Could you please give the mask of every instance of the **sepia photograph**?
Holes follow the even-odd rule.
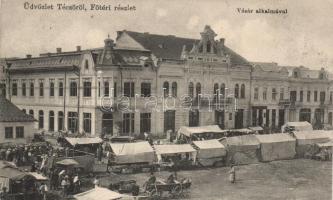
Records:
[[[165,200],[169,199],[216,200],[332,200],[333,100],[333,1],[287,0],[45,0],[0,0],[0,200]]]

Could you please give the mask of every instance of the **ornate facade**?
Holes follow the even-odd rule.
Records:
[[[160,135],[169,130],[175,131],[182,125],[193,126],[217,124],[224,128],[240,128],[259,125],[272,129],[277,129],[287,121],[306,120],[319,127],[325,124],[332,124],[332,80],[329,73],[324,70],[312,70],[302,67],[287,67],[279,66],[275,63],[251,63],[226,46],[224,38],[216,39],[216,33],[207,25],[198,39],[182,38],[170,35],[159,35],[126,31],[118,31],[116,41],[108,38],[104,41],[104,47],[100,48],[83,50],[79,47],[74,52],[62,52],[59,47],[56,53],[48,53],[38,56],[7,60],[11,65],[5,80],[8,98],[27,113],[33,115],[39,122],[37,128],[49,131],[68,130],[75,132],[85,132],[89,134],[131,135],[146,132]],[[308,91],[310,91],[310,100],[308,101]]]

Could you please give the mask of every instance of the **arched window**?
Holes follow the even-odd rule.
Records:
[[[34,96],[34,84],[32,81],[30,84],[30,96]]]
[[[34,116],[34,111],[33,110],[29,110],[29,116],[30,114],[33,118]]]
[[[40,97],[44,96],[44,84],[45,83],[41,82],[39,84],[39,96],[42,96]]]
[[[207,41],[206,46],[207,49],[206,50],[209,54],[211,51],[211,42],[209,41]]]
[[[64,130],[64,115],[62,111],[59,111],[58,114],[58,129],[59,131]]]
[[[163,83],[163,85],[164,97],[168,97],[169,93],[169,84],[167,81]]]
[[[50,82],[50,88],[49,93],[51,94],[49,94],[52,98],[54,95],[54,89],[55,85],[54,87],[54,82]]]
[[[194,93],[194,86],[193,82],[190,82],[188,88],[188,95],[191,97],[193,97]]]
[[[220,89],[220,93],[222,98],[225,98],[225,88],[226,88],[224,83],[222,83]]]
[[[201,94],[201,85],[202,84],[198,83],[196,85],[196,97],[199,97],[199,94]]]
[[[49,114],[49,131],[54,131],[54,111],[50,111]]]
[[[63,82],[59,82],[59,86],[58,90],[59,96],[63,96],[63,92],[64,90],[63,86]]]
[[[235,86],[234,97],[237,98],[239,97],[239,86],[237,83]]]
[[[243,83],[241,86],[241,91],[240,98],[245,98],[245,86]]]
[[[177,82],[173,82],[172,85],[172,95],[173,97],[177,97]]]
[[[22,112],[26,113],[26,109],[22,109]]]
[[[77,96],[77,83],[74,81],[73,80],[70,84],[70,96]]]
[[[38,123],[39,127],[38,125],[39,129],[43,129],[44,127],[44,113],[41,109],[39,112],[39,119],[38,117],[39,121],[38,120],[39,124]]]

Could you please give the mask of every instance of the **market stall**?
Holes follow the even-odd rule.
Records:
[[[220,129],[218,125],[211,125],[207,126],[193,127],[182,126],[178,131],[178,138],[185,140],[186,142],[193,141],[203,140],[212,139],[218,139],[224,137],[226,132],[225,130]]]
[[[223,144],[221,144],[218,140],[214,139],[213,140],[195,141],[193,141],[193,145],[196,150],[197,148],[198,153],[197,154],[197,160],[200,165],[205,166],[213,166],[219,163],[221,164],[224,160],[224,158],[226,155],[226,150]]]
[[[281,133],[277,134],[257,135],[255,135],[258,140],[260,143],[260,155],[261,161],[269,161],[278,160],[291,159],[295,157],[296,153],[296,139],[287,134]]]
[[[190,144],[172,144],[168,145],[154,145],[155,151],[157,156],[157,160],[161,167],[165,166],[181,168],[187,168],[187,167],[195,165],[196,160],[197,152]]]
[[[325,143],[330,141],[330,139],[327,134],[321,131],[322,132],[305,131],[301,131],[299,132],[294,132],[293,135],[296,139],[296,153],[297,157],[303,157],[308,154],[311,154],[312,150],[312,145],[318,143]]]
[[[228,137],[221,140],[220,141],[226,148],[227,149],[227,153],[226,164],[230,165],[234,164],[238,165],[247,164],[258,163],[259,161],[258,156],[259,152],[260,144],[255,135],[244,135],[240,136]]]
[[[113,152],[115,159],[114,157],[114,162],[117,164],[126,164],[145,163],[150,164],[154,162],[155,158],[154,150],[153,149],[150,144],[146,141],[141,141],[143,142],[125,143],[109,143],[112,152]]]

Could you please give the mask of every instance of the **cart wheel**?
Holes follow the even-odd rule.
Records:
[[[176,185],[176,186],[172,188],[171,194],[174,195],[180,195],[182,192],[182,187],[180,185]]]

